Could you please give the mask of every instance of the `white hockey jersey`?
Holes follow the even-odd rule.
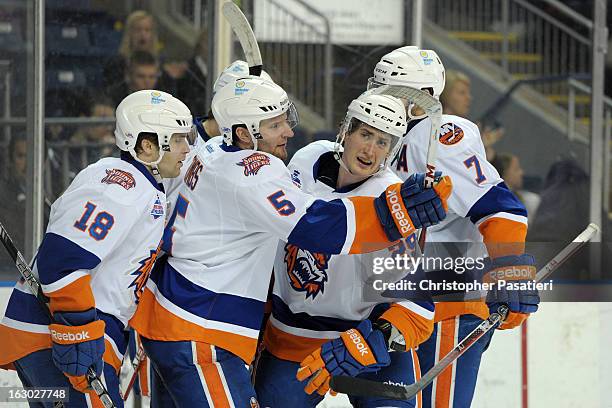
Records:
[[[279,238],[315,251],[331,253],[350,253],[387,247],[389,243],[375,214],[373,199],[339,198],[329,202],[317,199],[298,188],[299,182],[287,169],[283,162],[270,154],[228,146],[214,139],[197,148],[186,164],[186,169],[164,237],[164,249],[169,255],[167,262],[153,271],[137,312],[130,324],[146,338],[171,341],[194,340],[213,344],[232,352],[249,363],[254,356],[276,250]]]
[[[272,302],[272,313],[264,334],[264,343],[267,350],[279,358],[299,362],[325,342],[339,337],[342,332],[356,326],[369,317],[382,317],[389,321],[404,334],[408,348],[412,348],[429,337],[433,324],[433,303],[405,301],[392,304],[372,301],[364,295],[366,280],[372,277],[372,258],[368,255],[333,255],[309,251],[281,241],[278,248],[274,265],[275,278]],[[378,197],[389,185],[401,182],[389,168],[359,184],[336,189],[322,181],[324,171],[320,171],[323,166],[330,167],[336,178],[339,165],[333,157],[334,143],[327,141],[316,141],[296,152],[288,167],[305,192],[326,200],[359,196]],[[386,257],[390,256],[389,250],[375,252],[376,256]]]
[[[120,366],[126,346],[123,331],[133,314],[158,253],[165,222],[165,192],[145,167],[124,153],[121,158],[104,158],[81,171],[61,197],[52,205],[49,222],[43,241],[38,251],[33,271],[40,279],[43,291],[50,299],[49,305],[52,311],[80,311],[95,307],[106,323],[106,360]],[[5,364],[41,348],[50,347],[49,320],[35,298],[24,283],[19,282],[13,291],[0,328],[0,335],[6,334],[4,346],[0,352],[0,364]]]
[[[426,242],[465,243],[477,243],[461,248],[468,250],[460,256],[478,257],[497,256],[486,252],[491,250],[489,243],[500,242],[524,242],[527,223],[527,213],[525,207],[507,187],[495,168],[487,161],[484,146],[477,126],[469,120],[453,115],[442,115],[435,169],[452,178],[453,190],[448,200],[448,213],[446,219],[434,226],[427,228]],[[394,167],[396,173],[403,181],[411,174],[425,171],[431,122],[429,118],[409,122],[408,131]],[[479,302],[456,303],[451,309],[468,311],[485,319],[488,315],[488,311],[485,305]],[[425,256],[454,257],[457,255],[446,252],[447,247],[425,245]],[[436,305],[436,320],[453,314],[446,306]]]

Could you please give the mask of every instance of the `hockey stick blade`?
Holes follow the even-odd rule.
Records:
[[[507,306],[502,305],[497,313],[493,313],[447,354],[416,382],[408,386],[393,385],[369,380],[360,379],[353,377],[344,377],[338,382],[334,376],[330,381],[331,387],[336,392],[359,396],[378,396],[386,398],[395,398],[403,392],[401,399],[410,400],[427,386],[442,372],[470,348],[476,342],[489,331],[499,325],[503,320],[508,310]],[[596,235],[600,227],[592,223],[569,244],[556,255],[543,267],[536,273],[536,282],[540,282],[552,273]]]
[[[31,291],[36,297],[45,311],[50,320],[53,321],[53,317],[48,307],[48,300],[41,290],[40,283],[10,237],[5,227],[0,222],[0,240],[7,251],[15,263],[16,266]],[[90,367],[86,376],[89,385],[96,393],[105,408],[116,408],[104,385],[99,378],[92,367]],[[61,401],[54,403],[54,407],[63,407],[64,405]]]
[[[228,21],[239,40],[249,66],[249,74],[252,75],[260,76],[262,71],[262,59],[259,47],[255,36],[251,26],[243,13],[235,3],[229,1],[223,4],[222,11],[225,17]]]

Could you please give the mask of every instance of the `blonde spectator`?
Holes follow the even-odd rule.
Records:
[[[133,51],[146,51],[157,57],[159,55],[158,38],[155,21],[152,15],[142,10],[138,10],[133,12],[128,16],[123,36],[120,45],[119,52],[124,58],[128,58]]]
[[[471,81],[467,75],[459,71],[451,70],[446,70],[446,84],[443,92],[439,98],[443,106],[444,113],[465,117],[469,117],[469,113],[471,106]],[[495,151],[492,146],[503,137],[504,132],[503,128],[499,127],[492,128],[487,126],[483,129],[480,123],[478,123],[486,152],[487,160],[492,161],[495,157]]]
[[[124,80],[127,65],[131,57],[134,52],[146,52],[152,55],[157,60],[159,56],[158,36],[155,21],[152,15],[145,11],[138,10],[131,13],[126,20],[124,32],[117,55],[110,58],[105,64],[103,74],[105,87],[112,86]]]

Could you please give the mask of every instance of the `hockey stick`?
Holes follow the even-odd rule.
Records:
[[[432,187],[434,183],[435,166],[435,162],[437,158],[438,138],[439,129],[441,125],[442,107],[441,103],[427,92],[406,86],[388,85],[383,85],[373,89],[372,93],[379,94],[389,95],[404,99],[421,107],[425,111],[431,122],[427,156],[426,160],[425,187]]]
[[[0,239],[5,248],[15,263],[17,268],[31,291],[36,297],[45,311],[50,320],[54,321],[53,317],[48,307],[48,299],[44,294],[41,289],[40,283],[28,265],[20,252],[19,252],[4,226],[0,222]],[[105,408],[116,408],[108,392],[93,368],[94,367],[90,367],[86,376],[88,384],[96,393]],[[64,407],[63,403],[56,403],[55,407]]]
[[[225,17],[228,21],[239,40],[249,66],[249,74],[251,75],[260,76],[263,68],[261,53],[254,33],[248,21],[243,13],[237,5],[230,1],[223,4],[222,10]]]
[[[392,399],[409,400],[431,383],[434,379],[463,354],[476,342],[492,329],[497,327],[504,319],[508,311],[507,305],[501,305],[497,313],[493,313],[456,346],[416,382],[408,386],[394,385],[347,376],[333,376],[330,383],[331,387],[334,391],[355,396],[378,396]],[[599,229],[596,224],[590,223],[587,228],[537,272],[535,281],[539,282],[545,279],[590,240],[595,236]]]
[[[404,86],[398,86],[384,85],[374,89],[374,93],[381,94],[385,94],[405,99],[424,109],[431,122],[430,125],[430,133],[426,160],[425,187],[433,187],[434,183],[435,167],[435,162],[437,158],[438,140],[439,129],[441,125],[442,107],[440,102],[427,92],[413,88]],[[418,245],[423,253],[424,249],[427,227],[421,229],[418,240]]]

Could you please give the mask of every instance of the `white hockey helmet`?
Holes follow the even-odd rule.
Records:
[[[259,129],[261,120],[273,118],[287,112],[287,121],[292,129],[298,122],[297,112],[293,104],[289,99],[287,94],[280,86],[269,80],[256,76],[247,76],[232,80],[215,94],[212,101],[212,111],[221,131],[224,141],[228,145],[233,145],[233,135],[236,125],[242,125],[246,127],[254,144],[253,150],[257,150],[257,140],[263,138]]]
[[[343,168],[350,172],[346,165],[341,159],[344,140],[347,134],[353,131],[352,127],[355,123],[352,119],[356,119],[361,122],[371,126],[388,134],[391,138],[391,146],[387,155],[378,172],[382,170],[393,160],[400,148],[407,130],[406,108],[400,99],[389,95],[377,95],[372,93],[372,91],[366,91],[350,103],[341,129],[337,137],[335,147],[335,157]]]
[[[431,50],[424,50],[414,46],[404,46],[393,51],[383,56],[376,66],[372,77],[368,80],[368,89],[382,85],[394,85],[407,86],[422,90],[428,90],[437,100],[445,87],[445,69],[440,59],[435,51]]]
[[[170,140],[173,134],[180,133],[189,133],[193,131],[193,120],[189,108],[180,100],[165,92],[154,90],[142,90],[130,94],[121,101],[116,110],[116,127],[114,132],[117,146],[123,151],[129,152],[135,160],[153,168],[154,175],[158,175],[157,165],[161,160],[165,152],[170,150]],[[159,158],[153,162],[144,162],[138,158],[135,149],[139,134],[145,132],[157,134],[157,139],[159,150]]]
[[[215,82],[213,86],[213,96],[224,86],[228,84],[231,81],[243,77],[249,76],[249,68],[248,63],[242,60],[236,60],[223,70]],[[272,81],[271,77],[268,73],[262,70],[260,77]]]

